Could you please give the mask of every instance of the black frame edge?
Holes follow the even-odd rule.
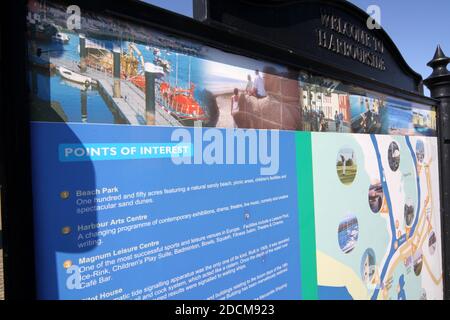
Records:
[[[35,298],[34,234],[33,229],[31,173],[30,150],[29,117],[27,79],[27,70],[26,13],[26,0],[17,0],[4,2],[1,15],[2,22],[1,39],[1,95],[0,138],[1,148],[0,159],[2,170],[1,180],[2,222],[3,232],[5,298],[11,300],[30,300]]]

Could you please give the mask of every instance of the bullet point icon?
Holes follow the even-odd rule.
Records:
[[[71,260],[66,260],[63,265],[65,269],[66,269],[70,268],[73,264]]]
[[[61,199],[63,200],[67,200],[69,198],[70,194],[68,191],[62,191],[60,194]]]
[[[61,231],[63,235],[67,235],[71,233],[71,228],[68,226],[64,227],[63,227]]]

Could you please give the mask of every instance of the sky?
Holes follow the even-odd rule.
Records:
[[[425,65],[432,59],[437,45],[440,44],[445,53],[450,57],[450,0],[351,0],[349,1],[358,6],[365,11],[371,5],[377,5],[381,10],[381,25],[394,41],[408,64],[425,79],[431,74],[431,69]],[[145,2],[150,3],[187,16],[192,17],[192,0],[146,0]]]

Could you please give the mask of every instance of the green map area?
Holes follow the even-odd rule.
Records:
[[[317,274],[317,299],[442,299],[443,286],[442,279],[441,243],[437,139],[430,137],[406,137],[381,135],[331,134],[312,134],[312,150],[316,252]]]

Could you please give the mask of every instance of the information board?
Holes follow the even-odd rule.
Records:
[[[347,83],[279,65],[236,55],[167,33],[84,11],[81,27],[74,31],[67,28],[67,8],[52,2],[29,2],[28,18],[31,104],[31,130],[37,284],[38,299],[335,299],[443,299],[437,141],[435,108],[374,92]]]

